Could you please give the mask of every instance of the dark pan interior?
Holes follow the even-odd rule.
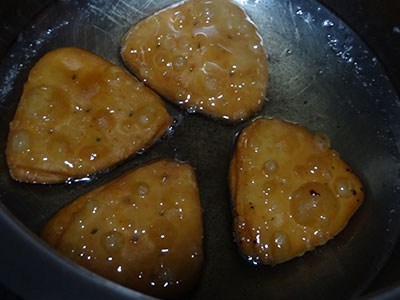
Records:
[[[89,50],[116,64],[123,65],[118,51],[120,39],[131,25],[175,1],[94,0],[90,1],[57,1],[45,9],[38,17],[19,37],[0,67],[0,189],[2,202],[25,226],[37,234],[47,220],[64,206],[83,194],[144,163],[158,157],[166,157],[189,162],[196,170],[204,213],[206,262],[202,278],[191,298],[242,299],[273,298],[316,298],[333,299],[358,295],[382,267],[397,239],[400,224],[397,220],[400,212],[399,147],[400,128],[399,99],[377,59],[347,25],[318,3],[310,0],[277,0],[239,1],[259,28],[269,57],[269,79],[268,100],[261,112],[255,116],[278,117],[304,126],[312,132],[324,132],[331,138],[332,145],[359,176],[364,185],[366,193],[365,202],[351,220],[345,230],[333,240],[302,257],[274,267],[249,265],[239,254],[233,241],[231,209],[227,181],[229,161],[234,147],[235,134],[250,122],[231,124],[212,120],[197,114],[190,114],[167,102],[167,106],[175,122],[168,135],[147,151],[132,158],[111,170],[91,176],[90,180],[53,185],[37,185],[15,182],[9,176],[4,154],[9,122],[15,111],[30,68],[47,52],[58,47],[75,46]],[[117,291],[114,284],[106,288]],[[77,274],[84,271],[76,267]],[[39,248],[44,246],[34,240]]]

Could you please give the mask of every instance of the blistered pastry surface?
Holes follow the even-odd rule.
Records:
[[[7,161],[13,178],[22,181],[47,183],[64,181],[70,177],[80,177],[109,167],[124,159],[145,147],[164,133],[170,124],[171,120],[160,98],[154,93],[120,67],[116,66],[94,54],[78,48],[62,48],[50,52],[40,59],[31,70],[23,91],[18,108],[10,126],[7,148]]]
[[[190,289],[197,281],[203,261],[203,235],[202,212],[197,184],[194,172],[190,165],[166,160],[160,160],[135,170],[79,198],[64,208],[47,223],[42,233],[42,237],[59,252],[83,266],[109,279],[136,290],[163,298],[180,295]]]
[[[341,231],[346,225],[349,219],[360,205],[364,197],[363,188],[357,176],[353,173],[348,165],[341,160],[338,153],[330,148],[330,140],[323,134],[312,135],[303,127],[275,119],[258,119],[242,131],[238,140],[237,148],[230,165],[230,188],[235,210],[234,228],[238,245],[242,253],[250,260],[256,263],[274,264],[283,262],[325,243]]]
[[[139,78],[156,91],[173,102],[183,106],[192,111],[200,111],[219,118],[234,120],[244,119],[260,109],[265,100],[268,79],[266,54],[260,37],[255,26],[250,21],[243,10],[235,4],[226,0],[191,0],[180,5],[165,9],[149,17],[135,25],[128,31],[123,40],[121,54],[128,68]]]

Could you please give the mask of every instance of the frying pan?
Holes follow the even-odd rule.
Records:
[[[39,239],[37,235],[46,221],[64,206],[83,194],[154,158],[167,157],[188,162],[195,168],[199,183],[201,201],[204,210],[206,263],[198,286],[189,296],[194,299],[228,299],[289,298],[326,299],[347,298],[360,295],[381,269],[391,253],[398,237],[400,226],[398,218],[400,210],[399,148],[400,136],[400,102],[393,87],[378,59],[349,27],[320,3],[312,0],[238,0],[259,28],[269,56],[269,78],[268,101],[258,116],[274,116],[303,125],[312,132],[324,132],[331,138],[332,144],[363,182],[366,193],[365,201],[343,232],[323,246],[301,257],[274,267],[249,265],[239,254],[233,242],[231,208],[227,183],[227,172],[236,134],[251,121],[235,124],[213,121],[201,115],[187,113],[167,102],[167,107],[175,122],[171,133],[150,149],[129,159],[115,168],[90,176],[87,180],[54,185],[37,185],[15,182],[9,176],[4,155],[9,123],[15,112],[29,69],[47,52],[58,47],[75,46],[87,49],[121,66],[118,46],[122,36],[132,24],[175,1],[169,0],[157,1],[99,0],[77,1],[58,0],[52,3],[42,10],[20,34],[3,58],[0,68],[0,194],[0,229],[2,233],[0,282],[27,299],[149,299],[148,297],[104,279],[63,258]],[[32,12],[40,8],[32,6]]]

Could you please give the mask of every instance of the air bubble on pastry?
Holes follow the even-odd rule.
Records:
[[[343,197],[347,197],[353,195],[354,191],[352,188],[352,184],[350,180],[346,178],[340,177],[336,179],[334,184],[337,194]]]

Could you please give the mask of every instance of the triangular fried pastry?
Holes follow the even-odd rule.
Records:
[[[184,294],[192,288],[200,275],[203,259],[203,235],[202,212],[197,184],[194,172],[190,165],[167,160],[161,160],[139,168],[108,183],[79,198],[61,210],[46,224],[42,233],[44,240],[65,256],[90,270],[125,286],[157,297],[168,298]]]
[[[240,7],[228,0],[190,0],[180,5],[171,7],[158,12],[135,25],[129,30],[123,39],[121,54],[127,66],[135,75],[160,94],[175,103],[185,107],[191,111],[199,111],[220,118],[228,119],[234,121],[245,119],[261,108],[265,100],[268,79],[266,54],[256,27]]]
[[[10,124],[10,128],[6,153],[11,175],[16,180],[28,182],[48,183],[61,182],[70,178],[82,177],[88,174],[110,167],[152,143],[166,131],[171,121],[161,99],[157,95],[119,67],[90,52],[77,48],[61,48],[48,53],[37,62],[30,72],[21,97],[19,105],[13,120]]]
[[[323,134],[313,135],[301,126],[275,119],[258,119],[242,131],[238,140],[237,148],[230,165],[230,188],[235,210],[234,228],[239,249],[246,258],[254,263],[275,264],[289,260],[325,243],[343,230],[350,218],[361,204],[365,195],[359,179],[341,159],[336,151],[331,149],[328,137]]]

